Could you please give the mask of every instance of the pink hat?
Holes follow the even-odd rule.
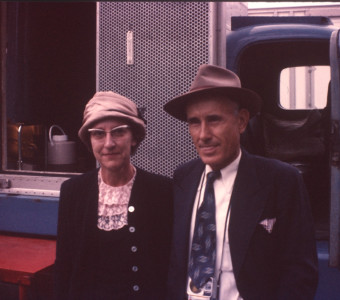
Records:
[[[136,139],[138,144],[145,138],[145,121],[140,115],[135,103],[122,95],[109,91],[104,92],[98,92],[90,99],[85,108],[83,116],[83,123],[81,128],[79,129],[78,136],[87,147],[91,149],[90,137],[89,136],[88,129],[96,123],[107,118],[122,118],[127,120],[133,126],[132,131]]]

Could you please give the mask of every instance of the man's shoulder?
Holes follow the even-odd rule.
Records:
[[[261,165],[262,164],[265,166],[272,168],[284,169],[289,170],[296,170],[296,168],[292,165],[286,162],[273,158],[265,157],[254,155],[250,155],[257,163]]]
[[[293,165],[286,162],[281,161],[277,159],[259,156],[247,153],[245,153],[245,159],[241,160],[241,163],[245,165],[247,168],[251,167],[256,169],[260,174],[265,174],[265,177],[270,177],[283,176],[290,177],[290,176],[295,178],[300,175],[298,168]]]
[[[201,174],[203,171],[205,166],[201,159],[194,159],[187,162],[181,164],[175,169],[174,174],[174,180],[178,181],[179,180],[181,181],[182,179],[187,178],[192,178],[190,177],[197,174]]]

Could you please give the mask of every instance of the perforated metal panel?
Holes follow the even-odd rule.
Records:
[[[98,24],[97,91],[113,90],[133,100],[139,107],[146,107],[145,116],[147,123],[147,135],[132,160],[134,164],[147,170],[172,177],[174,167],[197,156],[189,136],[186,124],[171,117],[163,111],[163,105],[169,100],[178,95],[188,91],[190,85],[200,64],[209,62],[209,12],[211,8],[208,2],[99,2],[98,7]],[[134,36],[134,65],[127,65],[126,48],[126,35],[128,31],[132,31]]]

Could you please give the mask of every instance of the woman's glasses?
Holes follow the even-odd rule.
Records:
[[[96,128],[87,129],[93,139],[98,140],[103,140],[106,136],[107,133],[108,135],[108,132],[113,140],[117,140],[124,137],[127,133],[130,127],[129,125],[122,125],[111,129],[110,131],[106,131],[102,129]]]

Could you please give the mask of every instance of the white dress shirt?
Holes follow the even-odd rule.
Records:
[[[241,150],[239,156],[230,164],[221,170],[221,177],[214,181],[214,186],[216,210],[216,256],[215,279],[216,283],[220,278],[219,300],[242,300],[237,289],[231,261],[228,232],[229,218],[230,213],[228,211],[231,195],[241,156]],[[190,246],[192,240],[195,223],[196,213],[203,200],[204,192],[205,190],[206,176],[212,169],[207,164],[204,172],[202,175],[200,183],[197,192],[192,215],[191,223]],[[215,284],[213,288],[214,300],[217,294],[217,284]],[[188,293],[190,293],[190,289],[188,287]]]

